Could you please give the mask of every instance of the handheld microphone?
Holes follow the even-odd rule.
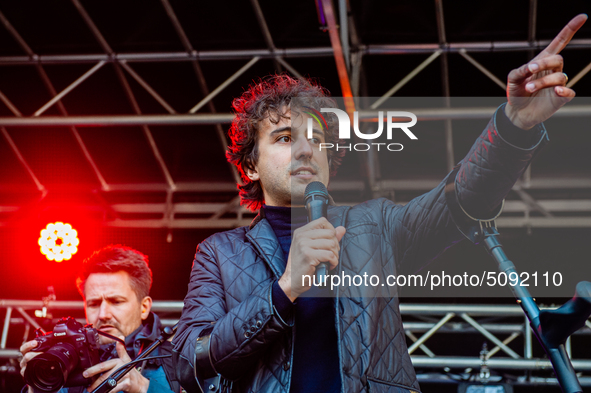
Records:
[[[304,197],[305,207],[308,214],[308,223],[322,217],[327,217],[327,211],[329,196],[326,188],[324,184],[318,181],[308,183],[305,190]],[[325,284],[328,271],[328,262],[322,262],[317,266],[315,274],[317,283],[318,282],[320,286]]]

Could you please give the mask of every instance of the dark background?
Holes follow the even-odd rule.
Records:
[[[40,299],[52,284],[59,300],[80,300],[74,282],[79,263],[94,250],[108,244],[124,244],[148,254],[154,275],[152,297],[156,300],[183,300],[196,245],[220,228],[152,228],[140,223],[131,229],[117,226],[118,220],[161,220],[162,212],[127,213],[113,210],[118,204],[165,204],[166,182],[140,127],[81,127],[77,129],[108,185],[154,185],[157,191],[105,191],[100,184],[68,128],[8,127],[7,131],[32,170],[49,192],[43,199],[6,140],[0,137],[0,299]],[[173,179],[178,184],[198,185],[193,190],[174,192],[173,203],[201,204],[229,202],[237,195],[215,126],[159,126],[149,127]],[[546,123],[552,140],[532,165],[532,180],[546,180],[545,186],[534,186],[527,191],[537,200],[591,201],[588,119],[582,118],[567,126],[555,119]],[[36,55],[100,54],[104,53],[71,1],[21,1],[0,3],[0,11]],[[153,53],[181,52],[185,51],[160,1],[108,1],[81,3],[115,53]],[[195,51],[229,51],[267,48],[250,1],[171,1],[171,5]],[[513,262],[569,272],[571,293],[577,280],[590,279],[584,272],[587,265],[591,225],[567,224],[559,227],[530,225],[501,229],[503,242]],[[350,13],[361,45],[439,44],[434,1],[350,1]],[[449,43],[475,43],[528,40],[528,16],[531,2],[506,0],[491,2],[443,1],[446,37]],[[314,0],[286,2],[259,1],[276,49],[330,47],[328,32],[322,30]],[[435,184],[447,174],[442,121],[424,123],[420,143],[395,156],[380,156],[381,172],[378,180],[425,181]],[[0,29],[0,91],[28,118],[51,98],[35,64],[15,64],[10,58],[27,54],[5,27]],[[190,61],[129,62],[130,66],[179,113],[185,113],[204,97]],[[61,100],[70,115],[110,115],[134,113],[117,78],[113,64],[107,64]],[[363,56],[359,95],[379,97],[428,57],[429,53]],[[377,195],[364,188],[363,155],[349,153],[333,183],[357,181],[362,185],[359,189],[332,190],[338,203],[357,203],[368,198],[384,195],[403,203],[427,190],[422,186],[383,190]],[[454,97],[503,97],[505,92],[457,53],[448,53],[450,93]],[[47,261],[40,253],[36,241],[43,226],[54,221],[70,222],[78,231],[81,242],[78,253],[70,260],[59,263]],[[591,11],[588,1],[548,2],[537,2],[536,40],[552,39],[575,14]],[[342,96],[333,56],[285,58],[301,75],[314,77],[335,96]],[[240,95],[253,80],[284,70],[271,59],[262,59],[212,100],[218,113],[231,113],[231,99]],[[504,82],[509,71],[528,61],[538,50],[470,52],[471,56]],[[436,60],[395,94],[400,97],[439,97],[443,95],[441,59]],[[469,265],[493,271],[497,269],[482,248],[463,242],[434,262],[432,268]],[[564,51],[565,69],[571,79],[591,61],[591,23],[587,23],[574,37],[588,42]],[[199,63],[210,92],[250,60],[246,59],[204,60]],[[58,93],[96,64],[92,62],[42,65]],[[459,162],[488,120],[453,121],[455,160]],[[405,302],[442,303],[514,303],[508,292],[496,298],[412,297]],[[167,113],[130,75],[124,72],[143,114]],[[578,97],[591,97],[591,77],[583,77],[574,87]],[[478,356],[480,341],[465,346],[466,356]],[[587,217],[589,211],[572,209],[557,216]],[[201,213],[184,216],[180,213],[175,219],[206,219],[210,214]],[[4,104],[0,104],[0,117],[15,116]],[[581,344],[577,355],[589,359],[588,346]],[[580,181],[580,186],[562,186],[558,180]],[[462,338],[454,338],[447,349],[453,352]],[[61,115],[55,105],[43,115]],[[566,299],[546,298],[545,304],[560,303]],[[502,217],[523,217],[518,211]],[[507,200],[520,200],[513,191]],[[221,218],[237,218],[234,211]],[[197,113],[210,113],[207,105]],[[206,191],[211,184],[219,190]]]

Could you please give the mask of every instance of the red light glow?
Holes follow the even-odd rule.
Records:
[[[77,231],[69,224],[61,222],[49,223],[46,228],[41,231],[41,235],[38,241],[41,253],[49,260],[54,260],[57,262],[61,262],[65,260],[69,260],[78,250],[79,240],[77,237]]]

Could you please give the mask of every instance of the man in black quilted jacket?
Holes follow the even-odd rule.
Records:
[[[187,391],[198,391],[197,381],[216,374],[222,377],[222,387],[233,392],[418,392],[420,388],[408,354],[395,290],[392,296],[356,296],[311,285],[300,277],[313,275],[319,263],[328,262],[333,274],[362,275],[404,273],[423,266],[462,237],[452,220],[444,192],[445,181],[431,191],[402,206],[382,198],[351,207],[329,205],[328,217],[306,223],[303,202],[304,189],[312,180],[328,184],[330,174],[335,172],[342,158],[333,150],[319,149],[319,144],[337,142],[336,120],[328,115],[324,129],[315,129],[313,137],[308,139],[306,131],[307,117],[294,107],[292,98],[326,107],[331,106],[327,92],[320,86],[278,75],[254,85],[233,103],[236,114],[230,133],[232,141],[226,156],[240,171],[244,184],[239,187],[242,203],[260,212],[250,226],[216,234],[202,242],[197,249],[180,325],[173,343],[178,378]],[[456,198],[467,213],[476,218],[490,218],[541,145],[547,140],[546,130],[541,123],[574,97],[574,91],[567,87],[560,52],[586,20],[586,15],[578,15],[566,26],[545,50],[528,63],[508,75],[507,103],[498,108],[490,122],[459,167],[455,182]]]

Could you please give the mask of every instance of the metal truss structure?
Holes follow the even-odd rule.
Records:
[[[452,305],[430,304],[402,304],[400,308],[403,318],[403,324],[413,364],[417,370],[420,383],[438,383],[445,382],[456,383],[483,369],[492,374],[491,381],[502,373],[514,376],[510,383],[521,385],[534,384],[556,384],[556,379],[551,376],[552,367],[532,338],[532,333],[520,307],[511,305]],[[3,326],[0,342],[0,359],[19,359],[20,354],[16,346],[33,338],[31,328],[41,329],[44,322],[54,323],[57,316],[74,316],[84,323],[82,301],[44,301],[0,300],[0,308],[4,317]],[[591,359],[572,356],[571,348],[587,342],[591,333],[591,322],[587,321],[586,326],[572,336],[567,343],[567,349],[583,386],[591,386]],[[152,310],[161,316],[164,326],[172,326],[177,322],[183,307],[183,302],[163,301],[154,301]],[[444,354],[441,343],[448,351],[450,339],[462,346],[463,353],[472,343],[476,343],[474,355],[456,356]],[[483,352],[479,348],[483,341],[488,343],[488,350]],[[11,367],[18,372],[14,362]],[[451,348],[455,354],[458,348]]]
[[[19,55],[0,53],[0,67],[13,69],[17,67],[34,67],[51,97],[28,117],[24,115],[7,93],[0,91],[0,99],[11,114],[0,116],[0,130],[6,143],[34,185],[40,198],[45,198],[51,191],[34,169],[14,136],[20,129],[35,127],[64,127],[69,130],[84,160],[82,164],[90,168],[98,186],[89,187],[109,216],[104,222],[106,226],[132,228],[229,228],[249,224],[248,212],[239,206],[235,184],[240,182],[238,173],[231,167],[219,168],[226,180],[217,182],[186,182],[175,179],[153,131],[156,126],[214,126],[217,140],[207,137],[220,155],[227,144],[222,125],[231,122],[231,113],[218,113],[213,100],[239,78],[249,75],[259,62],[271,59],[275,70],[288,72],[297,77],[310,72],[298,72],[291,62],[311,62],[323,58],[333,58],[342,97],[361,96],[366,92],[362,82],[368,78],[364,73],[364,58],[380,56],[394,56],[404,63],[405,55],[429,55],[382,95],[384,99],[396,94],[438,58],[441,63],[441,84],[444,97],[450,97],[449,56],[459,56],[503,90],[507,87],[498,76],[475,58],[478,53],[503,53],[526,52],[532,55],[550,41],[536,37],[538,14],[538,0],[529,0],[528,40],[514,41],[451,42],[446,37],[446,21],[443,0],[433,1],[439,42],[382,44],[362,43],[353,8],[348,0],[316,0],[318,18],[323,29],[328,32],[331,46],[277,47],[268,25],[264,7],[256,0],[249,1],[265,44],[265,48],[220,50],[198,50],[193,43],[200,37],[190,37],[169,0],[161,0],[161,6],[175,32],[182,51],[116,52],[80,0],[71,0],[71,4],[101,49],[102,53],[37,53],[0,9],[0,22],[23,53]],[[564,198],[564,190],[572,190],[587,195],[591,188],[591,178],[584,176],[532,176],[531,168],[514,190],[516,199],[508,202],[506,211],[512,213],[498,220],[499,227],[524,227],[567,228],[591,227],[591,199],[576,196]],[[81,129],[88,127],[140,127],[158,169],[160,182],[111,182],[99,163]],[[111,67],[132,110],[131,114],[95,114],[71,115],[63,102],[101,70]],[[145,63],[156,64],[188,63],[191,67],[203,97],[184,113],[175,108],[136,68]],[[435,185],[437,181],[406,178],[395,180],[383,178],[378,160],[369,154],[360,179],[336,179],[330,186],[334,193],[362,195],[373,197],[398,193],[414,195],[426,191]],[[487,119],[495,108],[450,108],[442,111],[425,111],[418,114],[419,119],[444,121],[446,168],[451,168],[456,161],[452,125],[452,119]],[[202,64],[213,62],[243,62],[241,66],[214,89],[209,88]],[[75,80],[58,90],[46,68],[72,66],[87,67]],[[1,225],[7,225],[11,217],[17,216],[21,206],[15,203],[0,205]],[[201,193],[221,193],[223,202],[184,201],[183,195],[195,195]],[[588,117],[591,113],[591,104],[564,108],[563,115]],[[155,113],[143,113],[138,96],[146,95],[159,105]],[[584,37],[572,40],[570,48],[591,49],[591,38]],[[569,86],[575,86],[591,69],[591,62],[570,78]],[[112,195],[129,194],[133,202],[119,203]],[[151,193],[159,196],[161,202],[144,202],[141,197]],[[7,192],[22,192],[21,186],[4,185]],[[354,196],[347,203],[359,203],[362,197]],[[551,195],[539,201],[534,194]],[[405,203],[408,199],[402,197],[398,202]]]
[[[152,0],[161,12],[176,41],[176,50],[162,50],[157,45],[129,50],[115,44],[97,21],[103,16],[92,3],[81,0],[64,0],[60,4],[73,10],[65,16],[81,26],[80,35],[90,34],[95,49],[82,53],[75,48],[59,52],[31,43],[32,34],[16,24],[18,5],[0,4],[1,38],[0,51],[0,160],[9,156],[16,165],[0,167],[0,227],[12,228],[31,205],[51,205],[50,196],[63,186],[53,184],[40,168],[36,139],[20,136],[32,130],[53,133],[60,129],[73,141],[71,155],[80,157],[75,166],[84,167],[88,178],[65,188],[92,196],[92,206],[82,206],[102,211],[102,225],[109,228],[168,229],[168,241],[172,241],[172,229],[227,229],[250,224],[253,214],[240,206],[235,183],[241,182],[235,167],[217,162],[189,168],[191,172],[212,171],[209,180],[179,174],[176,150],[170,148],[167,136],[199,134],[206,147],[194,155],[222,158],[227,144],[225,130],[232,119],[230,103],[252,79],[274,72],[286,72],[295,77],[326,75],[325,81],[334,96],[353,97],[381,96],[381,100],[406,94],[412,86],[415,96],[451,96],[464,94],[452,81],[458,63],[469,68],[487,88],[487,95],[504,96],[506,70],[500,70],[496,63],[504,57],[522,53],[524,61],[549,44],[548,36],[538,37],[541,3],[531,0],[522,24],[527,25],[527,37],[509,40],[481,36],[450,40],[450,26],[465,16],[443,11],[452,1],[428,0],[424,13],[435,17],[427,22],[436,26],[436,38],[430,41],[370,42],[358,21],[366,2],[351,0],[308,0],[317,7],[308,11],[324,33],[319,40],[315,34],[306,45],[277,45],[280,41],[272,20],[284,18],[284,12],[261,0],[246,1],[261,42],[249,47],[202,47],[201,42],[215,38],[192,35],[192,27],[183,16],[184,4],[173,0]],[[517,376],[514,384],[557,383],[549,374],[550,363],[541,357],[518,306],[404,304],[400,305],[412,360],[422,382],[453,382],[484,366]],[[591,171],[570,157],[559,157],[567,162],[558,170],[548,170],[557,155],[527,171],[505,203],[505,212],[497,222],[499,228],[591,228]],[[368,154],[349,166],[361,167],[356,176],[336,176],[330,187],[334,199],[350,205],[383,195],[402,203],[434,187],[461,156],[456,121],[488,120],[496,108],[450,108],[413,111],[419,119],[441,128],[441,159],[424,160],[422,169],[434,175],[417,176],[417,172],[392,176],[376,155]],[[32,336],[32,328],[39,328],[48,315],[83,317],[82,302],[52,301],[0,300],[3,327],[0,343],[1,372],[18,372],[18,345]],[[150,174],[136,181],[131,174],[120,180],[111,162],[111,147],[91,133],[96,130],[138,131],[127,153],[151,160],[148,166],[137,157],[137,166],[145,166]],[[577,86],[578,96],[591,96],[587,75],[591,69],[591,33],[579,33],[564,52],[579,54],[575,68],[569,68],[569,87]],[[173,75],[182,66],[191,69],[174,81],[193,85],[198,94],[171,93],[159,74]],[[462,335],[477,343],[478,349],[466,356],[447,355],[451,335]],[[161,316],[166,326],[176,323],[182,309],[182,302],[154,302],[153,310]],[[591,386],[591,359],[575,357],[573,364],[584,386]],[[589,120],[591,104],[565,106],[557,115]],[[108,105],[108,99],[93,97],[99,84],[106,84],[114,92],[116,104]],[[376,59],[402,64],[391,78],[387,66],[369,68]],[[590,337],[591,322],[572,337],[573,343]],[[33,97],[21,97],[34,76],[41,84],[30,92]],[[587,134],[568,142],[581,147],[591,142]],[[80,110],[78,100],[90,102],[99,109]],[[491,345],[483,358],[478,356],[483,339]],[[367,107],[362,100],[356,104],[362,118]],[[17,182],[4,172],[22,173]],[[9,79],[16,79],[20,86],[10,88]],[[118,5],[101,13],[117,13]],[[561,4],[561,10],[570,10],[569,4]],[[192,158],[179,161],[191,166]],[[5,49],[16,43],[16,52]],[[39,104],[27,108],[28,100]]]

